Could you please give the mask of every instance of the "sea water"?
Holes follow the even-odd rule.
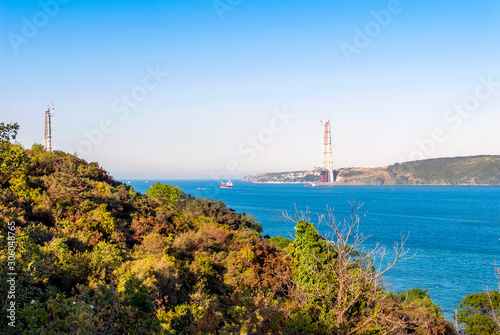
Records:
[[[413,258],[399,263],[385,274],[386,287],[394,291],[402,291],[416,287],[428,289],[434,302],[442,308],[447,319],[452,320],[453,310],[467,293],[480,292],[486,288],[498,289],[494,268],[496,259],[500,267],[500,187],[488,186],[328,186],[306,187],[302,184],[257,184],[235,181],[233,189],[220,189],[218,183],[210,180],[160,180],[160,182],[175,185],[194,196],[225,200],[228,206],[239,212],[251,213],[263,225],[264,235],[293,238],[295,222],[285,217],[286,212],[292,218],[298,213],[309,214],[311,221],[317,225],[319,215],[327,215],[327,206],[333,209],[336,220],[350,220],[351,209],[349,203],[362,204],[360,215],[367,213],[359,228],[362,233],[371,237],[364,243],[365,250],[369,250],[379,243],[391,250],[394,243],[401,241],[401,235],[409,235],[405,245]],[[155,180],[132,180],[127,184],[144,194]],[[318,226],[319,232],[325,235],[331,233],[331,228],[323,223]],[[395,254],[389,254],[388,259]]]

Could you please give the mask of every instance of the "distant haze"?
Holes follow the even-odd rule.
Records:
[[[331,116],[334,167],[379,166],[416,159],[500,153],[500,5],[498,1],[330,1],[141,1],[3,1],[0,5],[0,113],[2,122],[18,122],[21,127],[18,138],[26,147],[43,142],[44,111],[52,98],[55,105],[54,128],[54,148],[72,152],[89,161],[97,161],[117,178],[236,178],[256,172],[306,170],[320,165],[320,117]]]

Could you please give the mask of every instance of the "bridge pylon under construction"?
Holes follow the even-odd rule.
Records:
[[[45,121],[44,142],[44,150],[48,152],[52,151],[53,144],[52,139],[52,118],[54,114],[54,106],[52,102],[51,104],[47,109],[45,112]]]
[[[320,182],[325,183],[334,182],[336,175],[333,169],[332,151],[331,130],[331,126],[330,119],[327,119],[324,123],[321,119],[322,133],[322,150],[321,159]]]

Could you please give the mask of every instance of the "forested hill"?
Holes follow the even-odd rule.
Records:
[[[434,184],[457,185],[500,185],[500,156],[482,155],[483,156],[461,157],[432,159],[402,163],[389,166],[387,170],[396,181],[397,184]]]
[[[62,152],[44,152],[40,144],[27,150],[14,142],[17,129],[0,124],[0,223],[2,227],[0,239],[0,295],[2,299],[0,326],[1,334],[373,334],[454,334],[451,324],[443,319],[440,308],[433,303],[426,290],[415,289],[399,293],[389,293],[382,285],[382,277],[367,254],[356,251],[350,240],[330,242],[317,233],[314,225],[304,221],[297,221],[295,240],[262,237],[260,225],[249,215],[237,213],[220,201],[192,197],[174,186],[155,183],[145,196],[116,181],[99,165]]]
[[[483,155],[479,156],[430,159],[394,164],[387,167],[365,168],[339,168],[335,184],[346,185],[500,185],[500,156]],[[243,178],[243,181],[284,183],[297,182],[319,182],[319,170],[257,174]]]

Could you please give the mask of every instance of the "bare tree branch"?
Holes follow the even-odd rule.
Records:
[[[295,209],[295,213],[293,214],[293,218],[289,215],[287,211],[283,211],[282,213],[285,218],[292,221],[293,222],[304,221],[309,222],[310,220],[310,212],[307,206],[305,212],[297,210],[297,206],[298,205],[294,204]]]
[[[386,248],[377,243],[373,249],[367,252],[363,252],[362,245],[369,237],[362,234],[359,229],[360,224],[367,214],[359,215],[363,204],[355,204],[352,200],[349,204],[351,209],[349,221],[345,220],[339,221],[335,219],[333,208],[327,206],[326,214],[318,215],[319,224],[324,223],[331,228],[331,236],[325,236],[326,249],[317,254],[318,250],[296,250],[297,254],[312,275],[313,280],[300,284],[290,280],[290,286],[294,287],[295,292],[300,294],[301,303],[304,304],[311,299],[322,302],[335,316],[335,321],[331,326],[339,329],[340,334],[354,334],[369,324],[376,324],[382,319],[387,326],[390,320],[384,317],[381,309],[365,309],[363,314],[352,313],[357,305],[363,300],[367,305],[375,306],[381,302],[380,290],[382,276],[399,262],[413,258],[408,256],[409,249],[405,248],[409,235],[401,235],[401,240],[393,245],[394,259],[384,262],[389,253]],[[396,334],[403,329],[408,329],[408,323],[403,321],[391,320],[391,327],[386,334]],[[310,215],[308,210],[306,216],[296,210],[296,218],[304,219]],[[373,263],[378,261],[378,267]],[[291,219],[287,213],[285,217]]]
[[[494,302],[494,300],[493,295],[495,291],[491,291],[488,287],[485,287],[484,290],[487,296],[488,301],[491,309],[491,317],[492,319],[498,326],[500,329],[500,313],[499,309]],[[500,271],[495,259],[494,269],[498,284],[498,291],[495,293],[500,294]]]

